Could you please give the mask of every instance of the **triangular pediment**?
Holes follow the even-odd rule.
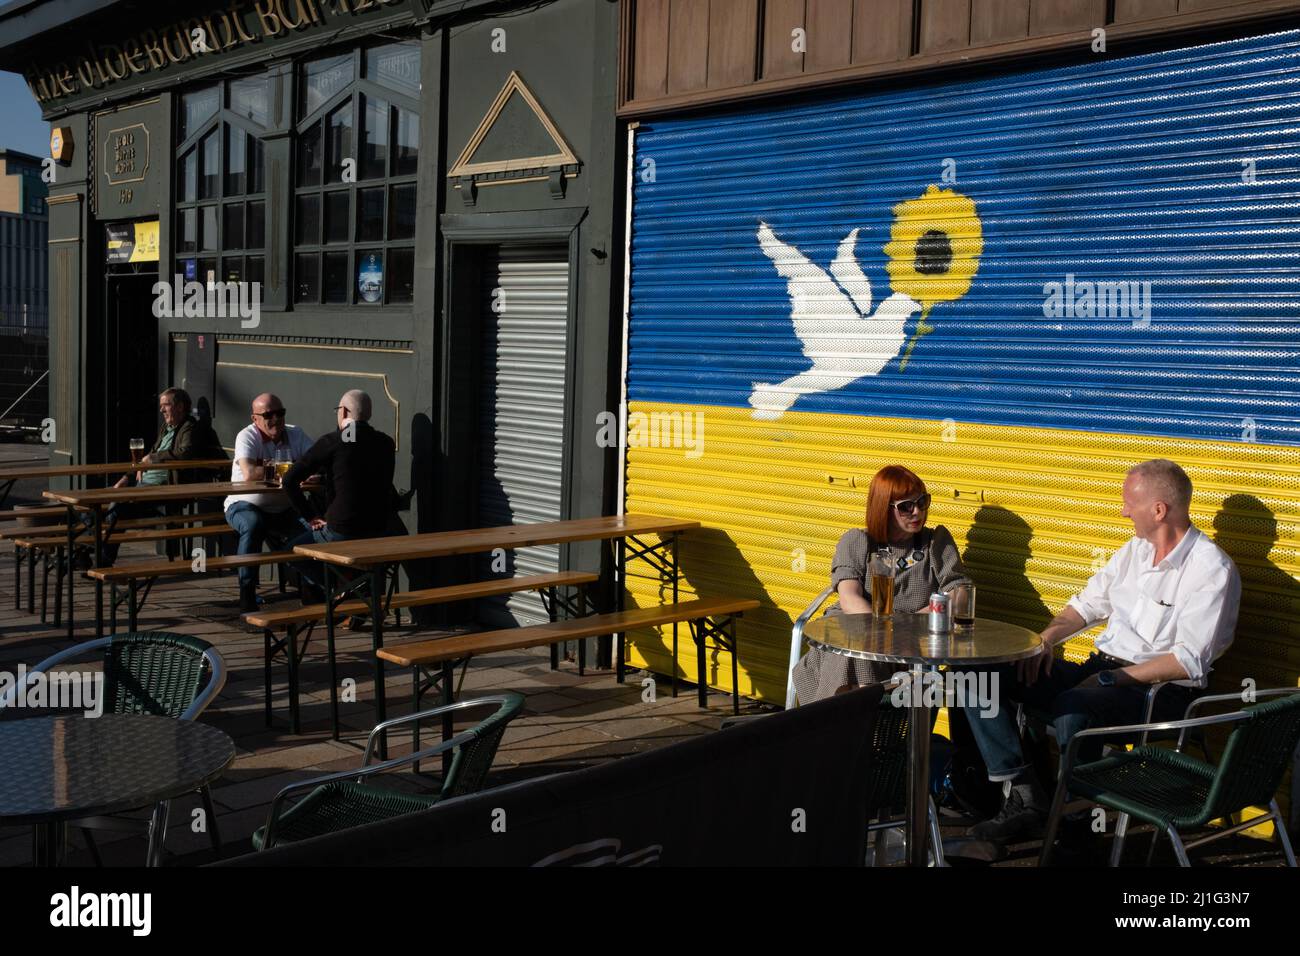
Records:
[[[496,180],[510,180],[516,178],[513,174],[530,175],[567,167],[566,172],[579,165],[578,159],[558,128],[517,73],[513,70],[460,155],[447,174],[450,179],[475,179],[487,177]]]

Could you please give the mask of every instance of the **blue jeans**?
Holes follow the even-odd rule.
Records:
[[[326,543],[348,539],[327,525],[323,529],[317,530],[308,529],[286,543],[289,550],[298,545]],[[325,573],[322,563],[318,561],[307,560],[294,562],[292,566],[302,579],[324,592]]]
[[[226,521],[239,535],[237,554],[241,555],[261,553],[264,544],[270,542],[273,548],[283,548],[289,540],[298,536],[308,527],[292,508],[278,513],[266,511],[247,501],[236,501],[225,512]],[[238,571],[240,588],[255,587],[258,582],[258,567],[241,567]]]
[[[1074,735],[1087,728],[1141,723],[1145,715],[1147,685],[1077,688],[1080,683],[1095,673],[1120,666],[1111,659],[1095,654],[1080,664],[1055,660],[1050,675],[1042,676],[1032,685],[1024,685],[1016,677],[1014,664],[994,669],[1001,700],[996,716],[984,716],[980,710],[967,708],[969,726],[987,766],[991,782],[1011,780],[1030,767],[1022,748],[1016,717],[1015,703],[1022,703],[1051,717],[1062,755]],[[1187,706],[1201,691],[1171,684],[1158,693],[1152,717],[1155,721],[1181,719]],[[1102,739],[1092,738],[1080,748],[1078,759],[1081,763],[1101,758]]]

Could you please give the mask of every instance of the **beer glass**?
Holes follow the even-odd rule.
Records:
[[[968,631],[974,627],[976,604],[976,589],[974,584],[959,584],[949,592],[951,619],[956,630]]]
[[[892,620],[893,612],[895,565],[890,552],[882,550],[871,556],[869,562],[869,569],[872,615],[878,620]]]
[[[143,438],[130,438],[129,443],[130,455],[132,464],[139,464],[143,456],[145,443]]]

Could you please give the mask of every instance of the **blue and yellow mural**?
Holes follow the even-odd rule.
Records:
[[[1120,513],[1119,484],[1132,463],[1158,455],[1181,461],[1195,482],[1194,520],[1237,560],[1246,586],[1238,640],[1215,674],[1220,684],[1294,685],[1300,670],[1300,174],[1300,33],[1288,33],[984,79],[867,92],[714,116],[642,122],[635,135],[627,392],[631,411],[666,424],[690,414],[704,425],[690,456],[667,440],[633,442],[627,458],[626,509],[701,519],[706,528],[683,539],[682,566],[690,591],[758,597],[764,606],[740,626],[741,692],[781,701],[792,618],[827,584],[833,545],[845,529],[862,523],[866,480],[882,465],[897,461],[918,470],[935,496],[931,519],[952,529],[980,586],[981,614],[1041,626],[1132,533]],[[633,660],[667,670],[666,636],[641,634]],[[729,690],[729,663],[710,654],[710,680]],[[658,600],[657,583],[632,579],[634,597]],[[685,646],[680,665],[691,675],[696,664]]]

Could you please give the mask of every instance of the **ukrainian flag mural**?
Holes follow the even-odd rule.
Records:
[[[1137,461],[1165,456],[1181,462],[1197,486],[1192,518],[1238,562],[1245,590],[1236,643],[1215,673],[1219,687],[1295,685],[1300,670],[1300,40],[1298,32],[982,79],[895,88],[718,115],[642,122],[634,136],[627,395],[635,421],[695,423],[688,448],[669,427],[629,436],[626,509],[701,520],[706,528],[683,538],[681,560],[688,593],[758,597],[763,609],[744,618],[739,631],[741,693],[781,702],[792,620],[828,582],[830,556],[843,530],[863,523],[866,481],[883,464],[903,463],[921,474],[935,498],[930,520],[953,531],[979,587],[980,614],[1040,627],[1132,533],[1118,500],[1124,472]],[[669,634],[642,632],[633,642],[632,662],[667,672]],[[710,682],[730,690],[729,661],[709,651]],[[634,600],[659,601],[657,582],[632,578]],[[696,664],[687,640],[679,664],[691,676]]]

